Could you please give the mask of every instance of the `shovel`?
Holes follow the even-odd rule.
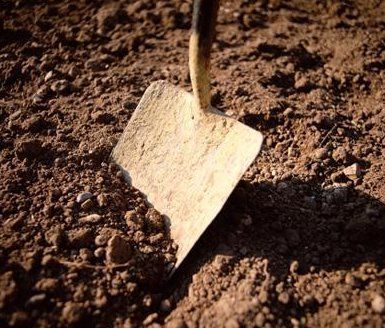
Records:
[[[178,246],[175,265],[170,274],[175,272],[199,238],[221,209],[242,176],[260,151],[263,137],[260,133],[226,115],[210,105],[210,81],[209,74],[211,45],[214,37],[219,0],[196,0],[194,4],[192,31],[189,47],[189,65],[193,94],[164,81],[158,81],[151,84],[146,90],[121,137],[111,155],[112,159],[122,171],[126,181],[144,193],[148,202],[164,215],[168,222],[171,236]]]

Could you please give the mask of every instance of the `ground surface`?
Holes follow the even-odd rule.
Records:
[[[385,4],[380,1],[222,1],[213,53],[213,105],[264,133],[265,139],[263,151],[244,177],[221,213],[193,251],[187,262],[172,282],[164,284],[163,277],[174,261],[175,245],[168,239],[161,215],[146,207],[140,194],[125,185],[116,169],[108,163],[108,157],[146,87],[153,81],[163,79],[189,89],[187,58],[191,5],[180,1],[0,1],[0,221],[0,326],[75,326],[124,327],[166,324],[170,327],[225,326],[277,327],[282,326],[334,327],[383,326],[385,319],[385,48]]]

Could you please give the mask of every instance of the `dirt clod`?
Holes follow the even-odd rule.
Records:
[[[126,262],[130,259],[132,254],[132,250],[130,244],[122,237],[118,235],[115,235],[109,239],[107,244],[106,253],[106,259],[108,263],[121,264]]]

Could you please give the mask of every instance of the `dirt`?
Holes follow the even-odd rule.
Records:
[[[385,4],[380,1],[222,1],[212,57],[213,103],[217,108],[263,133],[265,138],[262,152],[244,176],[224,208],[173,279],[167,283],[165,279],[175,260],[176,245],[170,240],[162,215],[148,207],[139,191],[126,185],[117,169],[109,163],[109,155],[149,82],[163,79],[190,90],[187,53],[192,2],[168,1],[5,1],[0,2],[0,205],[0,326],[66,327],[70,326],[115,327],[157,326],[178,327],[218,326],[231,327],[383,327],[385,319],[385,107]]]

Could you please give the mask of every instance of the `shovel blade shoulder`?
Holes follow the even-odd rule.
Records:
[[[216,216],[247,169],[260,151],[263,139],[261,133],[225,115],[214,108],[204,119],[198,121],[192,118],[194,100],[191,94],[166,82],[160,81],[152,83],[144,94],[115,148],[112,153],[112,159],[121,169],[127,181],[146,195],[148,201],[169,220],[171,236],[178,245],[176,269],[208,226]]]

